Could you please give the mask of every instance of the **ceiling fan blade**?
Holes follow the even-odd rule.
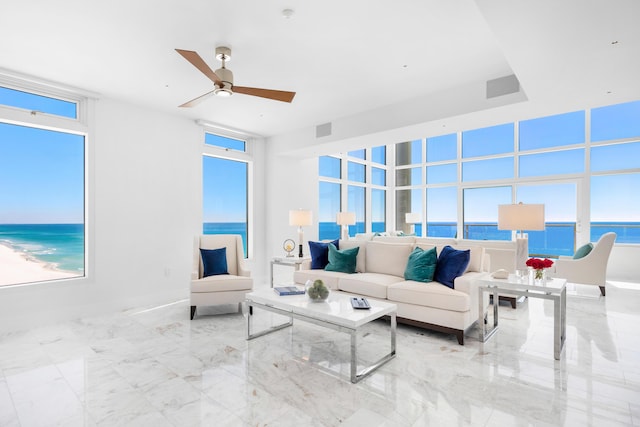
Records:
[[[185,103],[179,106],[180,107],[193,107],[195,106],[206,99],[213,94],[215,90],[213,90],[192,100]]]
[[[274,90],[246,87],[237,86],[233,85],[232,89],[234,93],[240,93],[284,102],[292,102],[293,99],[296,93],[293,92]]]
[[[222,82],[218,76],[214,72],[195,51],[191,51],[178,49],[174,49],[188,61],[204,74],[212,81],[222,87]]]

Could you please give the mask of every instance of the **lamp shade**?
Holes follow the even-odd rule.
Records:
[[[300,210],[289,210],[289,225],[294,226],[307,226],[312,225],[313,221],[312,220],[312,211],[299,209]]]
[[[422,218],[420,213],[415,213],[409,212],[411,213],[405,213],[405,222],[408,224],[417,224],[422,222]]]
[[[355,225],[356,223],[356,216],[354,212],[338,212],[337,215],[336,223],[341,226],[346,225]]]
[[[498,230],[545,230],[545,225],[544,204],[521,204],[498,205]]]

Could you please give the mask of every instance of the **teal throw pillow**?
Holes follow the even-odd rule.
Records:
[[[351,274],[356,272],[356,259],[359,251],[359,247],[356,247],[348,249],[339,250],[331,242],[328,246],[329,250],[328,255],[328,260],[329,262],[325,268],[326,271],[332,271],[348,273]]]
[[[419,247],[416,247],[410,255],[407,264],[404,274],[405,280],[412,280],[422,282],[429,282],[433,281],[435,271],[437,262],[437,253],[435,247],[426,251]]]
[[[579,259],[584,257],[590,253],[594,247],[592,243],[589,243],[584,245],[577,249],[573,257],[573,259]]]

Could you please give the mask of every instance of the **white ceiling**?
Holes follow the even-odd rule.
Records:
[[[278,135],[464,85],[516,73],[529,100],[569,106],[578,101],[584,106],[612,103],[624,99],[640,99],[640,24],[640,0],[551,0],[529,1],[499,0],[365,0],[283,1],[263,0],[116,0],[101,2],[90,0],[0,0],[0,67],[95,92],[108,97],[265,136]],[[213,53],[218,44],[232,47],[233,59],[228,65],[238,85],[298,92],[291,104],[238,94],[228,99],[212,97],[193,109],[181,109],[176,106],[212,90],[212,83],[173,49],[196,50],[214,70],[220,66]],[[289,20],[281,15],[286,7],[296,11]]]

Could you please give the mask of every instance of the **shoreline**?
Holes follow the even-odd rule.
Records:
[[[44,281],[76,277],[82,277],[82,274],[57,269],[56,267],[38,260],[12,248],[4,243],[0,243],[0,286],[23,284]]]

